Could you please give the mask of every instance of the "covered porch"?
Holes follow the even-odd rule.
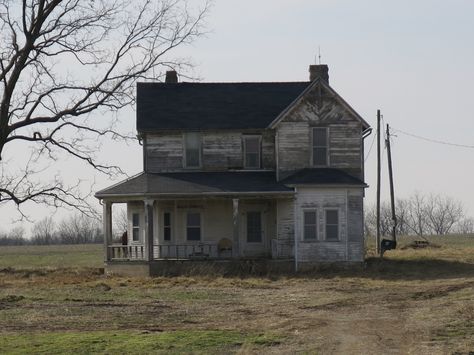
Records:
[[[288,258],[288,241],[279,240],[277,218],[279,205],[292,202],[290,197],[260,196],[242,198],[211,197],[190,199],[147,199],[143,201],[127,201],[127,217],[128,221],[127,240],[113,241],[113,224],[112,205],[124,201],[103,201],[105,262],[128,261],[187,260],[248,259],[277,258]]]
[[[143,174],[100,192],[95,195],[102,200],[104,228],[104,259],[105,263],[134,262],[149,262],[165,260],[224,260],[247,259],[288,259],[292,257],[293,240],[279,238],[279,231],[285,228],[280,222],[288,223],[291,219],[287,214],[292,211],[294,192],[291,188],[275,183],[274,173],[241,173],[195,173]],[[113,241],[112,230],[112,206],[116,203],[127,203],[127,240]]]

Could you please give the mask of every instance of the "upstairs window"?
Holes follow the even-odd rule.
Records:
[[[171,239],[171,213],[169,212],[164,212],[163,219],[163,236],[165,241],[170,241]]]
[[[318,128],[312,128],[312,166],[328,166],[328,128]]]
[[[185,156],[185,160],[184,164],[186,168],[199,168],[201,165],[201,136],[199,132],[189,132],[184,135]]]
[[[315,210],[307,210],[309,211],[304,211],[303,220],[304,228],[303,235],[303,239],[306,240],[316,240],[317,238],[317,211]]]
[[[260,136],[247,136],[243,138],[244,146],[244,167],[250,169],[259,169],[261,164],[260,163],[260,144],[261,140]]]
[[[199,212],[188,212],[186,216],[187,239],[189,241],[197,241],[201,240],[201,216]]]
[[[339,240],[339,211],[335,209],[333,210],[325,210],[325,228],[326,234],[325,239],[328,240]]]
[[[132,216],[132,241],[134,242],[138,242],[140,239],[140,228],[139,217],[139,213],[133,213]]]

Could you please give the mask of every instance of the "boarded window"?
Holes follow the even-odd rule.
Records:
[[[185,166],[189,168],[196,168],[200,167],[201,163],[201,137],[199,132],[190,132],[185,134],[184,138],[185,140]]]
[[[338,240],[339,238],[339,214],[338,210],[327,210],[325,211],[326,235],[326,240]]]
[[[186,218],[187,236],[187,240],[193,241],[197,241],[201,240],[201,216],[199,212],[188,212]]]
[[[306,240],[316,240],[317,238],[317,212],[315,211],[304,211],[304,232],[303,239]]]
[[[261,216],[261,212],[255,211],[251,211],[247,212],[247,242],[255,243],[259,243],[262,242],[262,229]]]
[[[163,219],[163,232],[164,240],[166,241],[170,241],[171,239],[171,213],[169,212],[164,212]]]
[[[140,228],[139,217],[139,213],[133,213],[132,216],[132,240],[135,242],[140,240]]]
[[[260,137],[256,136],[250,137],[244,137],[244,167],[247,168],[257,169],[260,168]]]
[[[312,133],[313,131],[312,138],[312,142],[313,166],[328,166],[328,128],[313,128]]]

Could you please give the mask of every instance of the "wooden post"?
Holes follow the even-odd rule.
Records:
[[[240,255],[240,243],[239,239],[240,239],[239,210],[239,199],[235,198],[233,200],[232,198],[233,208],[233,242],[232,251],[233,257],[239,257]]]
[[[103,227],[104,249],[104,261],[106,262],[111,260],[111,256],[109,250],[109,245],[111,244],[112,234],[112,203],[107,201],[103,201]]]
[[[381,178],[381,158],[380,135],[381,131],[380,127],[381,121],[381,117],[380,110],[377,110],[377,186],[376,209],[376,252],[379,256],[381,249],[380,242],[381,242],[380,237],[380,200]]]
[[[145,214],[145,236],[146,258],[147,261],[153,261],[154,257],[153,248],[154,240],[153,231],[154,233],[153,222],[153,208],[154,200],[144,200]]]
[[[387,136],[386,141],[388,161],[389,180],[390,184],[391,205],[392,219],[392,237],[393,241],[396,241],[396,232],[397,220],[395,211],[395,207],[394,186],[393,181],[392,160],[391,156],[390,133],[389,126],[387,123],[386,128],[386,134]]]

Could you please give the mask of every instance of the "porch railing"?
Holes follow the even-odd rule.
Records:
[[[209,259],[224,258],[230,256],[223,252],[219,253],[218,245],[215,243],[201,243],[197,244],[176,244],[154,245],[153,248],[153,260],[164,259]],[[123,261],[146,260],[146,250],[144,245],[125,245],[118,244],[108,246],[109,260],[116,261]]]
[[[108,247],[110,260],[145,260],[146,257],[144,245],[123,245],[112,245]]]
[[[172,244],[154,245],[154,259],[214,259],[220,257],[218,247],[218,245],[214,243],[200,243],[198,244]]]

